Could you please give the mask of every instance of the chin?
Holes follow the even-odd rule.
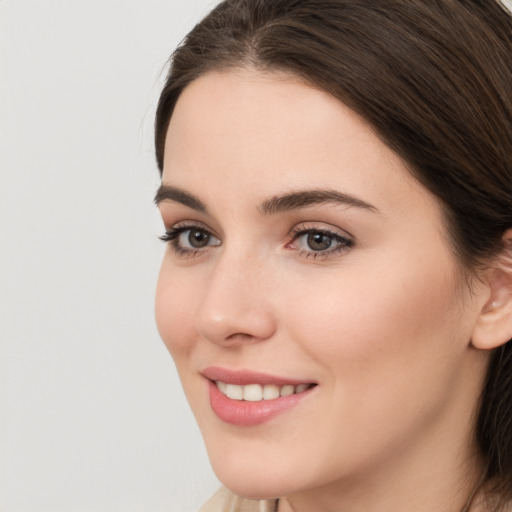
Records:
[[[211,457],[211,461],[212,467],[217,477],[223,485],[236,495],[245,498],[258,500],[265,499],[274,499],[289,494],[292,482],[286,482],[289,478],[279,465],[275,464],[269,465],[260,460],[247,459],[242,456],[234,454],[226,454],[219,453],[218,457]]]
[[[271,462],[254,457],[246,458],[238,454],[225,454],[220,449],[217,455],[210,458],[213,470],[221,483],[233,493],[244,498],[257,500],[268,499],[274,499],[299,492],[309,487],[307,482],[308,476],[299,468],[288,467],[277,461]]]
[[[227,476],[216,474],[222,484],[233,493],[243,498],[255,500],[274,499],[290,494],[279,482],[271,481],[267,478],[253,478],[249,475],[227,475]]]

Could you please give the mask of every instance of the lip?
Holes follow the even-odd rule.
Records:
[[[243,370],[237,371],[229,370],[217,367],[210,367],[201,372],[208,381],[208,387],[210,402],[213,411],[219,419],[228,424],[246,427],[260,425],[293,408],[309,396],[317,386],[315,385],[300,393],[281,397],[271,400],[263,400],[255,402],[231,399],[219,391],[214,381],[218,380],[231,384],[245,385],[257,383],[262,384],[273,384],[279,386],[290,384],[295,386],[301,384],[316,384],[310,381],[298,380],[269,375],[264,373]]]
[[[246,370],[232,370],[219,367],[213,366],[206,368],[201,372],[203,376],[212,381],[216,381],[218,380],[230,384],[244,385],[253,384],[273,384],[279,386],[288,385],[292,385],[296,386],[302,384],[316,384],[315,382],[306,380],[300,380],[273,375],[261,372],[257,372]]]

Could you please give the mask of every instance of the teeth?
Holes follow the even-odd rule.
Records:
[[[240,386],[243,390],[243,399],[249,401],[261,401],[263,398],[263,389],[261,385],[257,384],[250,384],[252,385]]]
[[[226,394],[229,398],[237,400],[242,400],[243,398],[243,386],[231,384],[227,384],[226,387]]]
[[[263,388],[263,399],[266,400],[270,400],[278,398],[280,395],[280,389],[277,385],[273,385],[269,384],[271,385],[265,385]]]
[[[284,397],[303,392],[310,388],[311,384],[301,384],[296,386],[288,385],[279,386],[271,384],[262,385],[260,384],[239,385],[226,383],[221,381],[215,381],[216,384],[221,393],[227,396],[231,399],[238,400],[252,401],[271,400],[281,397]]]
[[[309,385],[307,384],[299,384],[295,389],[295,393],[300,393],[308,389]]]
[[[294,394],[295,390],[294,386],[292,385],[284,385],[283,387],[282,385],[280,392],[280,396],[290,396],[290,395]]]

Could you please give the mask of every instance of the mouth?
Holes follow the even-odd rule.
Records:
[[[294,385],[288,384],[280,386],[273,384],[262,384],[256,383],[244,385],[231,384],[218,380],[213,382],[223,395],[233,400],[257,402],[265,400],[274,400],[280,398],[302,393],[315,386],[315,383]]]
[[[263,423],[282,413],[295,407],[314,391],[317,386],[316,382],[307,382],[274,376],[262,373],[246,371],[233,371],[211,366],[202,372],[203,376],[208,380],[210,402],[213,412],[224,422],[234,425],[247,427]]]

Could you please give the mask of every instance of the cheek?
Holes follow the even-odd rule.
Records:
[[[193,319],[191,312],[199,292],[194,285],[194,281],[181,277],[179,272],[171,272],[164,258],[161,268],[157,286],[155,302],[155,313],[157,326],[161,337],[169,351],[177,363],[191,351],[195,341],[193,325]]]
[[[329,411],[325,421],[320,420],[322,414],[318,414],[315,420],[319,437],[330,440],[317,446],[315,450],[322,453],[323,460],[333,462],[333,472],[339,465],[364,463],[380,450],[396,447],[401,440],[414,439],[431,420],[440,416],[455,393],[458,369],[463,355],[463,330],[457,303],[458,295],[455,276],[435,265],[422,267],[425,272],[418,273],[401,265],[401,279],[393,274],[390,268],[376,268],[359,273],[352,268],[350,273],[340,272],[336,279],[317,279],[315,287],[301,287],[305,292],[288,288],[282,293],[294,298],[293,306],[282,310],[289,330],[286,337],[300,346],[304,359],[314,362],[322,389],[322,411]],[[333,442],[342,447],[337,455],[332,453]]]
[[[352,375],[353,379],[341,379],[345,386],[352,382],[357,386],[365,379],[373,381],[386,375],[387,383],[389,375],[408,375],[414,370],[422,369],[428,372],[433,362],[461,349],[453,341],[462,335],[459,331],[456,278],[452,268],[440,262],[420,266],[404,263],[392,265],[392,260],[387,263],[365,268],[363,273],[351,268],[351,272],[340,272],[338,279],[319,279],[315,287],[303,285],[307,293],[286,291],[287,296],[294,296],[297,301],[294,308],[290,308],[288,325],[295,325],[295,338],[300,340],[303,348],[311,358],[332,370],[331,378],[335,379],[337,375]]]

